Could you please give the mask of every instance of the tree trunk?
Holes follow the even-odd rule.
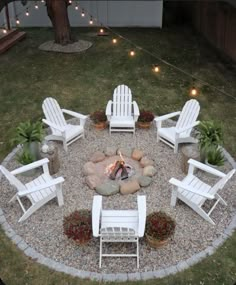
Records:
[[[70,25],[69,21],[67,8],[69,4],[69,0],[46,0],[47,10],[48,15],[52,23],[54,29],[55,37],[55,43],[61,44],[62,45],[66,45],[73,42],[72,40],[71,33]]]

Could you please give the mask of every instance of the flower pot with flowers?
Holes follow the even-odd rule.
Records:
[[[138,124],[137,122],[139,128],[150,128],[151,124],[152,120],[153,122],[154,117],[153,113],[149,111],[141,110],[140,113],[138,120]]]
[[[65,217],[64,216],[63,225],[64,233],[68,238],[73,240],[77,245],[83,245],[87,244],[90,240],[92,236],[92,222],[91,211],[87,210],[79,210],[72,212],[69,216]]]
[[[174,220],[169,216],[165,213],[160,211],[158,212],[154,212],[150,214],[147,216],[145,233],[146,239],[149,245],[154,248],[158,248],[167,244],[168,243],[168,239],[174,234],[176,224]]]
[[[102,130],[106,128],[107,126],[107,117],[105,113],[105,111],[96,111],[90,115],[90,117],[93,122],[96,129]]]

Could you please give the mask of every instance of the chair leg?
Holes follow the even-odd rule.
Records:
[[[202,208],[198,207],[192,207],[192,209],[196,211],[201,217],[213,225],[215,225],[214,221],[209,217],[209,216]]]
[[[137,258],[137,269],[139,269],[139,239],[137,239],[137,252],[136,250]]]
[[[174,148],[174,153],[176,154],[178,151],[178,145],[179,144],[175,143]]]
[[[62,185],[61,184],[57,186],[58,188],[56,192],[58,203],[59,206],[63,206],[64,204],[64,202],[62,190]]]
[[[63,140],[63,146],[65,151],[67,152],[68,151],[68,147],[66,142],[67,141]]]
[[[157,130],[157,142],[161,141],[160,140],[160,138]]]
[[[100,236],[100,249],[99,262],[99,268],[101,268],[102,262],[102,239]]]
[[[175,186],[171,186],[174,187],[172,189],[171,202],[171,206],[174,207],[175,207],[177,200],[177,191]]]

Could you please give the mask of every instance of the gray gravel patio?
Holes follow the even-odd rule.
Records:
[[[1,181],[1,193],[0,206],[3,210],[7,220],[14,230],[32,247],[40,253],[62,263],[82,270],[107,273],[146,271],[157,270],[177,263],[204,249],[211,244],[213,240],[219,237],[232,218],[236,207],[235,203],[236,175],[232,178],[220,193],[223,198],[228,203],[227,207],[219,203],[211,216],[216,223],[215,227],[204,220],[185,204],[179,201],[174,209],[170,206],[171,186],[168,181],[172,177],[181,179],[185,176],[181,169],[181,150],[177,156],[171,148],[161,142],[156,143],[156,129],[154,125],[148,130],[137,129],[134,137],[128,133],[116,133],[109,136],[108,129],[101,131],[95,130],[88,119],[86,126],[86,139],[81,139],[69,146],[67,154],[63,149],[62,145],[58,143],[61,167],[56,176],[62,176],[66,179],[63,185],[64,207],[58,207],[56,199],[54,199],[42,207],[23,223],[17,223],[22,213],[18,202],[8,203],[14,194],[14,190],[3,177]],[[63,233],[63,217],[77,209],[91,209],[93,196],[97,193],[86,185],[82,169],[84,164],[89,160],[90,155],[96,151],[104,151],[107,146],[137,148],[143,151],[150,158],[154,160],[157,171],[150,186],[141,188],[138,193],[123,196],[119,194],[103,198],[103,208],[118,209],[132,209],[137,207],[137,194],[145,194],[147,199],[147,215],[153,211],[162,210],[174,218],[177,224],[175,233],[168,245],[157,250],[150,248],[144,239],[140,239],[140,267],[137,271],[135,258],[104,258],[102,269],[98,267],[99,251],[99,238],[93,238],[88,245],[79,247],[70,241]],[[8,163],[7,168],[12,170],[20,165],[13,159]],[[226,173],[233,167],[226,161],[222,171]],[[211,177],[205,177],[206,181],[214,183],[215,179]],[[122,251],[123,245],[116,245]],[[198,172],[199,176],[203,176],[202,172]],[[26,179],[19,176],[20,179]]]

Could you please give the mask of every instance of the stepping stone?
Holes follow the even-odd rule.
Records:
[[[147,176],[151,177],[155,175],[157,172],[157,170],[151,165],[147,165],[149,166],[144,167],[143,172],[143,176]]]
[[[141,167],[145,167],[150,165],[154,165],[154,161],[150,159],[146,158],[148,157],[143,157],[140,161],[140,163]]]
[[[106,182],[100,185],[95,188],[96,192],[101,195],[108,196],[116,194],[119,192],[119,188],[120,188],[119,184],[113,181],[109,181],[107,182]]]
[[[94,163],[103,161],[105,159],[105,155],[104,153],[100,151],[96,151],[95,154],[94,152],[90,158],[90,161],[94,162]]]
[[[138,149],[134,149],[131,157],[133,157],[131,158],[137,161],[141,160],[141,158],[142,158],[144,154],[143,151],[142,151]]]
[[[94,163],[92,162],[89,162],[85,163],[83,167],[83,171],[84,175],[91,175],[96,173],[96,168]]]
[[[90,189],[92,189],[92,190],[99,186],[101,183],[101,179],[96,175],[90,175],[86,177],[86,182]]]
[[[146,187],[150,185],[152,181],[152,178],[148,176],[139,176],[138,178],[138,182],[141,187]]]
[[[120,193],[124,195],[128,194],[132,194],[136,192],[140,189],[140,186],[137,180],[132,180],[134,181],[130,181],[125,183],[121,185],[120,189]]]

